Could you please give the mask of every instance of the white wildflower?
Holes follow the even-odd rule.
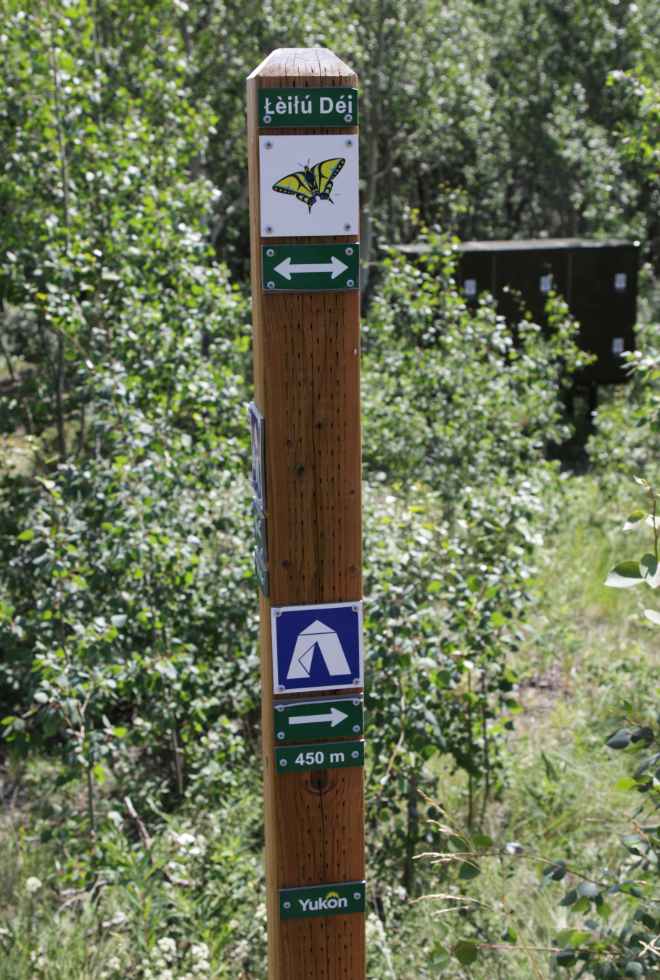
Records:
[[[37,877],[31,876],[33,877],[28,877],[25,883],[26,890],[31,894],[39,890],[42,886],[41,880]]]
[[[186,846],[192,844],[194,844],[196,839],[194,835],[187,833],[183,833],[176,838],[177,842],[180,846]]]
[[[158,980],[174,980],[174,975],[172,969],[165,969],[158,975]]]
[[[205,943],[201,943],[199,944],[193,944],[191,950],[191,955],[194,960],[205,960],[209,958],[209,946]]]
[[[255,910],[254,917],[257,919],[264,919],[266,922],[267,914],[266,903],[260,903],[257,907],[256,912]]]
[[[121,964],[119,958],[113,955],[108,961],[107,965],[110,970],[120,970]]]

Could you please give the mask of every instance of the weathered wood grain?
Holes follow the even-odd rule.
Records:
[[[266,511],[271,599],[260,597],[264,784],[269,962],[270,980],[363,980],[366,974],[364,916],[354,915],[278,922],[278,888],[364,879],[364,770],[348,769],[275,775],[270,617],[270,606],[354,600],[362,596],[361,466],[359,293],[296,293],[263,295],[261,283],[257,87],[357,86],[357,76],[331,52],[323,49],[280,49],[272,53],[248,78],[248,133],[254,347],[255,402],[265,418],[267,507]],[[341,129],[268,129],[268,133],[357,133],[356,127]],[[306,243],[314,238],[268,238],[269,244]],[[357,236],[341,236],[336,242],[357,242]]]

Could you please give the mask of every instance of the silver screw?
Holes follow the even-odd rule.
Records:
[[[279,740],[284,739],[285,735],[283,732],[279,732],[277,736]]]
[[[345,250],[345,254],[348,255],[352,255],[353,253],[353,248],[351,247],[347,247]]]
[[[353,280],[351,279],[352,280],[347,280],[347,287],[351,288],[354,287],[355,284]]]
[[[265,140],[264,146],[266,149],[270,149],[273,147],[273,143],[271,140],[267,140],[266,142]]]
[[[345,116],[345,120],[348,124],[349,123],[352,121],[352,114],[348,113]]]
[[[285,689],[284,685],[279,685],[278,687],[278,691],[283,692]]]
[[[362,896],[360,892],[355,892],[353,896],[355,900],[357,900],[361,899]]]
[[[353,683],[354,686],[359,686],[359,679],[355,678],[357,679],[354,679],[352,683]]]
[[[276,706],[276,710],[279,712],[283,712],[284,711],[284,707],[282,706]]]
[[[358,751],[354,751],[351,753],[352,757],[352,758],[356,759],[359,757],[359,753]]]
[[[273,281],[269,281],[267,284],[267,288],[269,289],[273,289],[275,288],[275,284]]]
[[[360,729],[360,727],[359,725],[355,725],[354,727],[353,725],[353,730],[355,733],[359,733]]]
[[[280,765],[282,766],[286,766],[287,764],[287,760],[285,759],[281,759],[280,761]]]
[[[278,610],[275,610],[275,614],[276,618],[279,618],[282,614],[281,610],[280,609],[276,609]]]
[[[349,138],[345,140],[345,145],[349,147],[351,147],[353,144],[353,139],[351,138]]]
[[[361,703],[361,701],[359,700],[353,700],[353,705],[355,706],[359,706]],[[282,710],[281,708],[280,710]]]
[[[352,611],[357,612],[355,613],[359,612],[359,606],[352,606]]]
[[[289,902],[284,902],[283,904],[283,908],[285,909],[289,909],[291,907],[291,903]]]
[[[263,122],[266,124],[270,124],[271,120],[272,122],[271,116],[267,114],[263,118]]]
[[[276,254],[275,253],[274,249],[270,248],[268,249],[267,249],[266,253],[268,257],[272,257]]]
[[[343,225],[345,231],[350,231],[352,227],[352,224],[350,223],[345,223],[344,226]]]
[[[265,227],[265,231],[267,234],[271,234],[273,230],[272,226],[269,225]]]

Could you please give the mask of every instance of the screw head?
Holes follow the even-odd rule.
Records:
[[[267,248],[266,254],[268,257],[272,257],[276,254],[275,253],[274,249],[270,248],[268,250]]]
[[[348,123],[352,122],[352,114],[348,113],[344,116],[345,120]]]
[[[270,124],[271,120],[272,122],[272,117],[268,114],[266,114],[263,118],[263,122],[266,124]]]
[[[351,279],[349,280],[347,280],[347,287],[351,288],[354,287],[355,284],[353,280]]]
[[[269,289],[273,289],[275,288],[275,284],[273,281],[269,281],[267,284],[267,288]]]
[[[360,727],[359,725],[355,725],[354,727],[353,725],[353,730],[356,734],[357,733],[360,731]]]
[[[352,255],[353,253],[353,248],[351,247],[347,247],[345,250],[345,254],[348,255]]]
[[[275,707],[278,712],[282,712],[284,711],[284,707],[280,705],[279,705]]]
[[[265,140],[264,146],[266,149],[270,149],[273,147],[273,143],[271,140],[267,140],[266,142]]]
[[[280,609],[276,609],[278,610],[275,610],[275,614],[276,618],[279,618],[282,614]]]
[[[359,606],[353,606],[352,609],[353,612],[359,612]]]
[[[278,739],[282,740],[283,738],[284,740],[285,735],[283,732],[279,732],[277,735]]]
[[[352,701],[354,706],[359,706],[361,703],[361,701],[357,699]]]
[[[360,892],[355,892],[353,896],[355,900],[357,900],[361,899],[362,896]]]
[[[283,692],[285,689],[284,685],[278,685],[278,690],[279,692]]]
[[[280,761],[280,765],[282,766],[286,766],[287,764],[287,760],[285,759],[281,759]]]
[[[289,902],[284,902],[283,904],[283,908],[285,909],[289,909],[291,907],[291,903]]]
[[[345,231],[350,231],[352,227],[352,224],[348,222],[343,225]]]
[[[265,227],[265,231],[267,234],[271,234],[273,231],[273,227],[269,225]]]
[[[353,751],[351,754],[352,758],[357,759],[359,756],[359,752],[357,751]]]
[[[352,683],[353,683],[354,686],[359,686],[359,679],[355,678],[357,679],[354,679]]]
[[[347,138],[345,141],[345,145],[349,147],[351,147],[352,146],[354,141],[353,140],[352,138]]]

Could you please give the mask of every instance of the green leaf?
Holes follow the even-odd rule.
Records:
[[[644,580],[640,572],[640,562],[633,560],[627,560],[614,567],[609,573],[605,581],[604,585],[608,587],[617,588],[628,588],[639,584]]]
[[[124,727],[116,727],[112,729],[114,734],[117,738],[122,738],[128,733],[128,729]]]
[[[620,750],[625,748],[630,744],[631,736],[630,730],[625,728],[618,731],[605,742],[606,746],[616,750]]]
[[[614,785],[614,789],[621,792],[627,792],[637,787],[637,781],[629,777],[625,777],[617,781]]]
[[[465,881],[476,879],[481,873],[481,869],[473,863],[467,862],[463,862],[460,867],[458,878]]]
[[[566,968],[570,968],[576,964],[576,958],[574,952],[569,949],[557,953],[556,958],[557,964]]]
[[[24,530],[19,536],[18,534],[17,540],[22,541],[29,541],[33,539],[35,535],[35,532],[31,530]]]
[[[643,576],[645,582],[653,589],[657,588],[660,584],[660,564],[653,554],[647,553],[642,558],[639,563],[640,572]]]
[[[585,896],[583,896],[578,898],[577,902],[573,905],[573,912],[577,913],[585,911],[589,908],[590,900]]]
[[[656,625],[660,625],[660,613],[655,610],[645,609],[644,613],[647,619],[648,619]]]
[[[561,907],[567,907],[572,905],[576,902],[578,897],[577,892],[575,889],[570,890],[558,904]]]
[[[578,895],[589,898],[596,898],[600,893],[601,889],[595,883],[587,881],[583,881],[578,884],[576,891],[577,890]]]
[[[478,951],[474,944],[474,941],[462,940],[453,947],[453,954],[462,965],[470,965],[477,959]]]
[[[623,527],[623,530],[628,530],[638,526],[641,522],[645,520],[647,516],[647,512],[640,509],[635,509],[628,517]]]
[[[477,834],[472,837],[472,843],[478,847],[489,848],[494,846],[493,840],[489,837],[485,835],[481,834]]]

